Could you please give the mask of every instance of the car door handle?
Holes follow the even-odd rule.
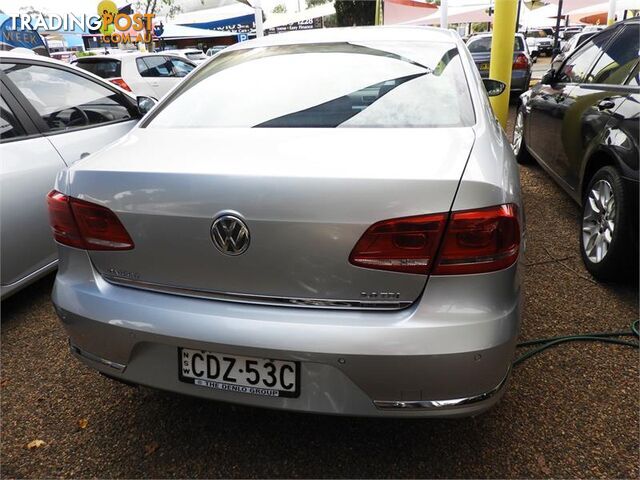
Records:
[[[157,82],[151,82],[150,84],[155,87],[159,86],[159,83]]]
[[[83,152],[82,154],[81,152],[80,159],[83,159],[90,155],[90,152]]]
[[[602,111],[602,110],[606,110],[613,109],[615,106],[615,102],[608,98],[606,98],[601,100],[601,101],[597,103],[597,108]]]

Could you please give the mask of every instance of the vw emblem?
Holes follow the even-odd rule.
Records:
[[[211,237],[217,249],[224,254],[232,256],[240,255],[248,249],[250,242],[250,237],[248,228],[244,222],[239,218],[233,215],[224,215],[217,218],[213,223],[211,227]]]

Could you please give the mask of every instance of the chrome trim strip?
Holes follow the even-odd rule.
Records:
[[[426,400],[404,401],[374,401],[375,406],[380,409],[392,409],[415,410],[446,408],[457,407],[476,403],[487,400],[497,394],[505,385],[509,375],[509,371],[501,382],[494,388],[488,392],[475,396],[444,400]]]
[[[117,277],[106,274],[100,274],[107,282],[120,286],[136,288],[161,293],[172,294],[196,298],[242,303],[260,304],[262,305],[313,308],[338,309],[383,310],[399,310],[409,306],[414,302],[408,301],[371,301],[300,298],[279,297],[214,291],[179,287]]]
[[[112,368],[120,372],[124,372],[126,365],[121,364],[111,361],[90,353],[79,348],[73,344],[74,343],[69,342],[69,347],[72,353],[76,355],[87,359],[101,364]]]

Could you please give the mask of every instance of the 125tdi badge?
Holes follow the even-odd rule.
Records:
[[[116,379],[206,398],[295,411],[374,416],[461,416],[479,413],[497,403],[507,381],[520,320],[524,226],[518,172],[509,142],[495,119],[472,57],[456,33],[433,28],[348,28],[275,35],[232,46],[194,71],[124,139],[62,172],[48,198],[52,228],[60,249],[60,264],[52,300],[69,335],[72,352],[86,364]]]

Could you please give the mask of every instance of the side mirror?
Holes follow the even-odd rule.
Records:
[[[540,81],[542,84],[549,85],[553,83],[554,81],[556,72],[552,69],[550,69],[543,75]]]
[[[497,96],[503,93],[506,88],[506,84],[500,81],[491,79],[483,79],[483,83],[489,97]]]
[[[157,101],[154,97],[141,96],[137,96],[137,103],[138,109],[141,115],[145,115],[156,105]]]

